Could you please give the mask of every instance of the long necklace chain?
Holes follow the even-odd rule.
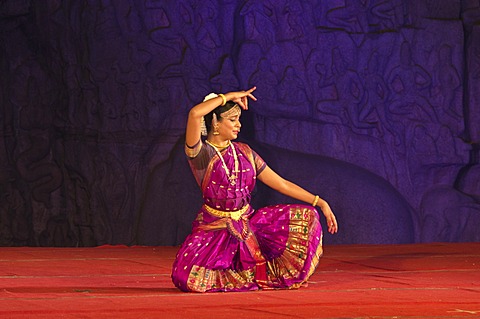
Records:
[[[235,185],[236,184],[236,180],[238,177],[238,165],[239,167],[238,157],[234,145],[229,140],[229,145],[228,143],[227,147],[230,146],[231,147],[234,159],[234,169],[232,173],[230,175],[230,172],[222,155],[218,149],[214,144],[207,140],[206,139],[206,143],[213,147],[222,162],[222,165],[225,171],[229,181],[231,185]]]

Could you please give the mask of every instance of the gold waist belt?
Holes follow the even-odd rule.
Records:
[[[238,221],[244,213],[248,210],[249,206],[248,204],[244,206],[240,209],[235,211],[226,211],[218,210],[209,206],[204,204],[203,206],[206,211],[210,214],[216,217],[221,218],[230,218],[236,221]]]

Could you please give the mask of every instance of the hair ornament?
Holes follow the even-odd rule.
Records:
[[[201,122],[201,135],[203,136],[207,136],[207,130],[205,121],[204,117],[202,117]],[[203,102],[207,101],[214,98],[218,96],[216,93],[211,93],[204,97]]]

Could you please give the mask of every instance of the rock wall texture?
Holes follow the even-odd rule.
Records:
[[[0,241],[1,246],[92,246],[106,244],[176,245],[184,239],[202,199],[182,152],[186,116],[189,108],[211,92],[225,92],[257,85],[257,100],[243,116],[242,140],[249,142],[276,172],[328,199],[339,220],[341,233],[335,236],[326,235],[325,241],[332,244],[480,241],[480,0],[353,0],[311,1],[230,0],[114,1],[102,0],[64,1],[5,0],[0,2]],[[254,206],[293,201],[259,184],[253,199]]]

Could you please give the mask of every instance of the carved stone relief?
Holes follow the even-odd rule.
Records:
[[[226,92],[256,85],[258,99],[244,116],[245,137],[262,152],[275,152],[287,162],[305,157],[301,168],[274,162],[279,173],[315,189],[317,184],[336,185],[333,190],[323,190],[353,239],[326,237],[332,243],[431,241],[478,241],[480,193],[479,187],[480,99],[480,2],[463,0],[394,0],[378,1],[338,0],[313,3],[296,0],[201,1],[193,0],[167,1],[51,1],[7,0],[0,2],[0,88],[0,245],[67,246],[91,246],[105,244],[176,244],[182,241],[194,216],[199,194],[195,191],[185,162],[180,158],[187,111],[211,92]],[[359,207],[359,196],[350,196],[352,192],[372,197],[390,225],[400,215],[406,237],[387,238],[387,233],[366,239],[371,211]],[[351,175],[328,175],[328,181],[318,178],[319,166],[348,167]],[[264,204],[270,199],[286,200],[259,186],[256,202]],[[381,199],[374,198],[376,185],[391,185]],[[460,222],[453,227],[454,212],[458,212]],[[373,183],[362,187],[362,178]],[[363,218],[351,218],[360,212]]]

